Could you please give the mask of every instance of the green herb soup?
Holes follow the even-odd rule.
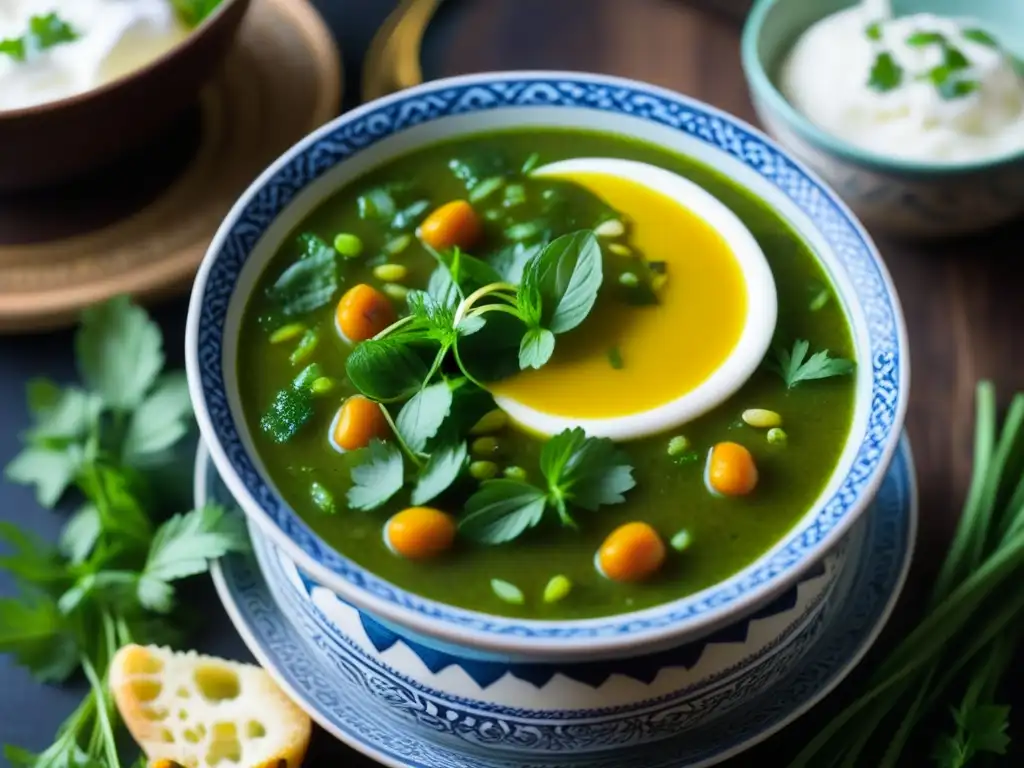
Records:
[[[782,218],[762,201],[705,166],[642,143],[598,133],[546,129],[486,134],[435,145],[387,163],[339,191],[292,233],[264,273],[244,316],[238,362],[242,402],[258,452],[279,492],[313,529],[342,554],[404,589],[441,602],[488,613],[542,619],[586,618],[636,611],[685,596],[728,578],[770,548],[805,514],[832,474],[849,432],[854,404],[853,345],[843,310],[816,258]],[[751,379],[721,407],[674,430],[615,443],[571,429],[572,419],[549,440],[510,422],[495,406],[494,394],[575,418],[602,418],[642,411],[676,387],[681,395],[719,364],[744,323],[744,286],[717,232],[670,200],[610,179],[605,188],[529,173],[543,164],[578,157],[626,158],[659,166],[695,181],[735,212],[757,238],[774,272],[780,309],[774,349]],[[702,289],[699,279],[711,286],[736,285],[735,296]],[[667,217],[661,229],[646,224],[659,211]]]

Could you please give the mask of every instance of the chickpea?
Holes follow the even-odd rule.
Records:
[[[438,250],[444,250],[457,246],[462,249],[470,249],[477,243],[483,233],[482,225],[479,217],[471,205],[463,200],[454,200],[435,209],[420,225],[419,235],[426,244]]]
[[[665,546],[659,535],[649,524],[642,522],[631,522],[618,527],[605,540],[597,552],[597,565],[600,572],[610,580],[622,582],[642,581],[654,574],[662,565],[666,556]]]
[[[333,441],[338,447],[346,451],[355,450],[366,447],[373,438],[384,438],[389,432],[388,424],[378,404],[360,395],[356,395],[347,399],[340,407],[332,428]]]
[[[709,455],[706,471],[706,483],[713,492],[727,496],[740,496],[749,494],[754,490],[758,482],[758,471],[753,458],[748,449],[739,444],[731,442],[723,442],[715,445]]]
[[[397,513],[389,519],[385,527],[385,542],[396,553],[408,559],[424,559],[433,557],[451,548],[456,534],[456,523],[452,517],[436,509],[427,507],[411,507]]]
[[[347,291],[340,299],[336,311],[336,325],[345,338],[354,343],[370,339],[395,322],[397,316],[393,305],[383,293],[366,284],[358,284]]]

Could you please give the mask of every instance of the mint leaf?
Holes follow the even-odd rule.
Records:
[[[529,261],[524,270],[524,285],[528,278],[539,292],[542,311],[540,324],[557,334],[570,330],[582,323],[593,307],[603,278],[601,250],[596,237],[591,230],[582,230],[556,239]]]
[[[466,463],[467,449],[465,442],[461,442],[456,445],[442,445],[432,452],[428,461],[421,471],[419,477],[411,495],[411,504],[416,505],[422,505],[434,499],[450,487],[458,477]]]
[[[423,346],[432,356],[436,348],[428,335],[398,332],[390,336],[364,341],[355,347],[346,362],[346,372],[350,382],[357,390],[368,398],[382,402],[391,402],[408,398],[420,389],[429,371],[421,356],[413,348],[414,344]]]
[[[160,330],[143,309],[130,303],[128,298],[122,296],[83,311],[82,324],[76,336],[76,354],[82,379],[89,388],[100,396],[108,407],[116,411],[129,412],[140,404],[164,365],[163,341]]]
[[[397,431],[411,451],[421,453],[425,451],[428,441],[436,435],[441,425],[449,414],[453,400],[453,395],[448,383],[442,380],[417,392],[401,409],[396,420]]]
[[[515,285],[519,284],[522,280],[525,267],[543,248],[543,244],[528,246],[520,242],[509,246],[498,252],[491,260],[493,266],[503,281]]]
[[[293,317],[313,311],[330,303],[338,288],[337,260],[335,249],[314,234],[304,233],[298,238],[303,251],[301,257],[287,268],[267,290],[267,295],[285,317]]]
[[[888,92],[900,86],[903,80],[904,73],[902,68],[889,52],[880,52],[876,57],[869,76],[868,86],[878,92]]]
[[[466,503],[464,516],[458,528],[465,535],[481,543],[498,544],[513,540],[526,530],[537,525],[543,516],[547,501],[546,493],[529,483],[514,480],[501,479],[484,482],[481,487]]]
[[[5,476],[10,482],[35,486],[37,502],[45,508],[52,508],[75,479],[82,462],[82,450],[57,449],[29,447],[24,449],[6,466]]]
[[[549,361],[553,353],[555,345],[555,336],[551,331],[545,328],[536,327],[528,330],[521,340],[518,358],[520,369],[530,368],[539,369]]]
[[[127,463],[137,465],[153,455],[169,449],[188,433],[192,420],[192,411],[187,381],[183,371],[168,376],[159,382],[133,413],[129,422],[122,449],[123,460]]]
[[[138,598],[144,607],[159,612],[170,611],[173,591],[169,583],[183,578],[205,572],[210,561],[232,552],[244,551],[249,547],[244,521],[239,517],[216,505],[208,505],[183,515],[179,514],[166,521],[154,535],[138,586]]]
[[[346,494],[350,508],[361,510],[372,510],[384,504],[401,489],[404,483],[404,466],[401,451],[393,444],[374,439],[367,448],[359,450],[360,462],[351,469],[352,486]]]

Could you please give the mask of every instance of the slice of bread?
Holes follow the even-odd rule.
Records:
[[[149,760],[151,768],[298,768],[305,756],[311,733],[311,719],[290,701],[262,668],[192,653],[178,653],[165,648],[131,645],[121,648],[110,663],[109,684],[124,723]]]

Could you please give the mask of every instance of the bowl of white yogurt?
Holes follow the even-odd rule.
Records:
[[[894,234],[930,237],[966,234],[999,225],[1024,213],[1024,3],[987,0],[757,0],[747,20],[742,45],[743,62],[756,112],[768,131],[832,184],[871,229]]]
[[[0,193],[55,184],[93,170],[150,139],[195,101],[201,88],[216,69],[233,40],[250,0],[1,0],[0,5]]]

